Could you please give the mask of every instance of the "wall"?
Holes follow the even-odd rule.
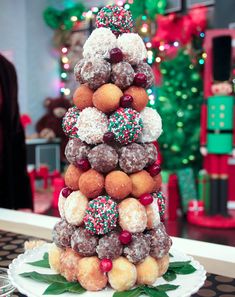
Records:
[[[215,5],[215,27],[218,28],[229,28],[230,25],[232,29],[235,29],[235,5],[234,0],[230,0],[222,1],[216,0]]]
[[[53,35],[53,31],[45,25],[42,15],[43,11],[48,5],[48,0],[0,0],[0,51],[12,53],[12,59],[17,71],[19,86],[19,103],[21,113],[28,113],[32,117],[34,124],[44,112],[43,101],[47,96],[58,96],[58,59],[54,53],[51,44]],[[33,130],[31,126],[30,133]]]
[[[52,42],[54,31],[47,27],[43,19],[43,12],[46,7],[51,6],[60,9],[71,5],[78,0],[0,0],[0,52],[9,53],[16,68],[18,76],[19,88],[19,103],[21,113],[28,113],[32,118],[34,124],[43,115],[45,111],[43,106],[43,102],[46,97],[56,97],[59,93],[59,68],[57,55],[53,49]],[[95,5],[102,6],[108,3],[115,2],[111,0],[86,0],[84,4],[88,7]],[[33,124],[26,132],[33,133]]]

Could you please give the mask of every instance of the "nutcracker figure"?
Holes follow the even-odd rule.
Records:
[[[232,91],[232,87],[229,81],[231,69],[231,55],[232,45],[231,36],[227,35],[215,37],[212,40],[213,49],[212,47],[213,82],[211,89],[213,96],[211,96],[205,100],[202,106],[201,119],[201,152],[206,158],[207,166],[207,170],[210,177],[210,190],[209,211],[208,215],[214,215],[219,214],[226,217],[228,215],[227,210],[228,180],[228,156],[234,153],[233,147],[235,143],[234,102],[234,97],[231,95]]]

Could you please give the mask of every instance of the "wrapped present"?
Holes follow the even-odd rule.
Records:
[[[198,198],[199,200],[204,202],[205,207],[205,211],[208,212],[209,208],[210,187],[209,176],[206,170],[200,170],[198,174]]]
[[[176,174],[172,174],[169,176],[168,187],[168,200],[167,207],[168,219],[171,220],[176,220],[177,216],[177,210],[179,207],[180,202],[180,198],[178,184],[178,179]]]
[[[188,204],[188,210],[187,215],[199,216],[203,216],[205,214],[204,203],[203,201],[199,201],[194,199],[195,200],[190,200]]]
[[[43,188],[46,189],[48,188],[48,184],[49,172],[49,167],[46,165],[41,165],[37,171],[36,172],[36,177],[39,178],[43,179]]]
[[[187,213],[188,205],[189,201],[193,199],[197,199],[196,185],[194,175],[192,168],[185,168],[177,171],[177,174],[180,192],[181,200],[181,202],[183,213]]]
[[[58,177],[53,179],[53,197],[52,206],[53,208],[57,208],[58,206],[58,201],[60,194],[61,191],[65,185],[64,180],[62,177]]]

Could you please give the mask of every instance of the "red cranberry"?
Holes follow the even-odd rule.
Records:
[[[103,136],[103,141],[108,144],[110,144],[114,142],[115,142],[115,136],[113,132],[106,132]]]
[[[109,259],[102,259],[100,262],[100,267],[101,271],[105,273],[105,272],[109,272],[112,268],[113,265],[111,260]]]
[[[83,171],[86,171],[90,169],[91,167],[89,161],[86,159],[81,159],[77,161],[77,167]]]
[[[63,189],[62,192],[63,197],[66,198],[74,191],[68,187],[67,187]]]
[[[160,165],[155,162],[156,163],[153,163],[149,168],[148,166],[147,170],[152,177],[156,176],[157,175],[161,172],[161,168]]]
[[[125,230],[123,230],[119,236],[119,239],[122,244],[127,244],[131,242],[132,238],[132,236],[130,232]]]
[[[142,194],[139,198],[140,203],[145,206],[146,206],[152,203],[153,202],[153,198],[151,194],[145,193],[147,194]]]
[[[113,48],[110,52],[110,57],[111,63],[117,63],[122,61],[123,59],[123,55],[122,51],[118,48]]]
[[[141,87],[145,87],[147,82],[147,78],[145,74],[143,73],[137,73],[134,78],[134,84]]]
[[[127,95],[123,95],[120,99],[120,103],[121,107],[126,108],[130,108],[132,106],[133,98],[131,95],[125,94]]]

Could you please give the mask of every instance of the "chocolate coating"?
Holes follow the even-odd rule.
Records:
[[[91,89],[95,90],[101,86],[102,85],[108,82],[110,78],[111,66],[106,60],[100,59],[91,58],[85,60],[81,67],[80,74],[80,76],[77,76],[77,78],[81,77],[82,83],[88,83],[88,85]]]
[[[123,89],[125,89],[130,86],[133,82],[135,74],[133,69],[131,65],[129,63],[125,62],[119,62],[121,63],[113,64],[112,66],[111,77],[111,81],[120,88]]]
[[[77,81],[81,84],[85,83],[84,82],[81,75],[81,71],[84,64],[86,60],[84,58],[80,60],[79,60],[75,66],[74,69],[74,74]]]
[[[135,264],[140,262],[146,258],[149,254],[150,250],[150,242],[148,238],[142,233],[134,233],[136,234],[132,234],[132,239],[131,243],[127,245],[124,249],[124,254],[130,262],[134,263]]]
[[[146,75],[146,79],[147,79],[145,86],[145,88],[149,88],[153,85],[154,81],[154,76],[151,66],[144,62],[142,62],[138,64],[135,68],[135,72],[136,74],[138,73],[142,73]]]
[[[113,231],[108,234],[102,237],[99,241],[99,243],[96,249],[98,256],[101,259],[107,258],[108,259],[115,259],[119,257],[122,253],[123,249],[119,239],[119,235],[117,232]]]
[[[79,139],[75,138],[71,139],[70,139],[66,146],[65,151],[65,155],[67,159],[71,164],[76,165],[78,161],[82,159],[86,159],[88,154],[90,150],[89,146],[84,143]]]
[[[70,247],[70,243],[71,237],[75,230],[76,229],[75,226],[73,226],[69,224],[64,220],[62,220],[55,224],[55,225],[52,232],[52,237],[53,241],[57,246],[62,248],[69,247]]]
[[[132,144],[126,146],[120,149],[120,153],[119,164],[121,168],[124,172],[129,174],[137,172],[141,170],[146,166],[147,162],[147,157],[146,152],[144,147],[136,143],[132,143]]]
[[[81,256],[87,257],[92,256],[96,254],[96,247],[98,243],[98,239],[97,237],[90,234],[87,230],[80,227],[79,227],[73,234],[71,238],[71,247]]]
[[[155,230],[148,231],[146,236],[149,238],[150,242],[150,255],[153,257],[158,259],[161,258],[168,253],[171,246],[172,245],[172,241],[168,234],[167,234],[164,226],[163,223],[160,223]]]
[[[154,144],[150,143],[146,144],[144,144],[144,148],[146,152],[147,158],[147,163],[146,165],[148,166],[153,164],[157,159],[157,150]]]
[[[106,144],[101,144],[91,149],[88,155],[88,159],[91,165],[91,167],[97,171],[104,173],[107,173],[113,170],[116,166],[118,162],[118,155],[115,149],[112,147]]]

